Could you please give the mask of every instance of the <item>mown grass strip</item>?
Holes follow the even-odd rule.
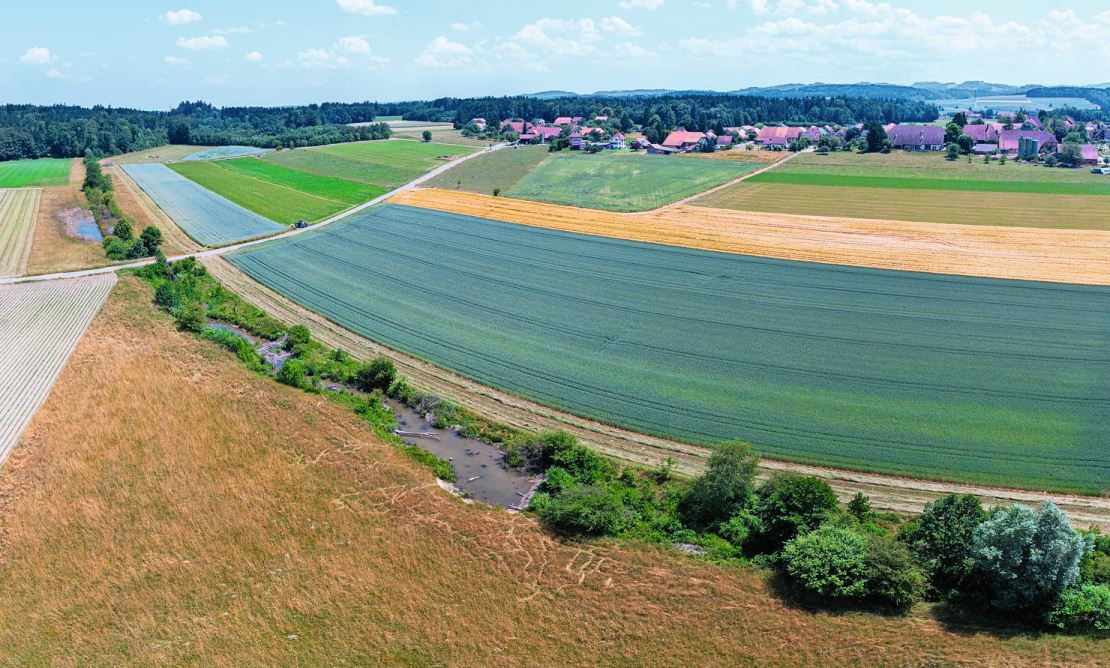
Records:
[[[241,173],[245,175],[297,190],[309,194],[353,206],[376,198],[386,192],[382,187],[318,175],[300,171],[252,158],[243,158],[216,163],[220,167]]]
[[[44,158],[35,160],[23,160],[8,162],[0,162],[0,188],[47,187],[63,186],[68,183],[71,164],[71,159],[54,159]]]
[[[1065,195],[1110,195],[1110,178],[1106,182],[1078,183],[1038,181],[1014,181],[883,176],[843,175],[795,171],[782,171],[772,170],[752,177],[748,182],[831,187],[881,188],[905,190],[934,190]]]

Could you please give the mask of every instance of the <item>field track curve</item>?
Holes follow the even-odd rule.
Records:
[[[754,213],[687,206],[670,207],[647,213],[624,214],[438,189],[416,189],[396,194],[388,202],[577,233],[781,259],[907,271],[1110,286],[1110,232],[977,226]]]
[[[584,443],[604,454],[639,465],[653,466],[673,457],[677,471],[694,475],[702,470],[711,449],[642,434],[572,415],[480,384],[421,360],[385,347],[348,330],[302,307],[255,281],[222,257],[208,256],[202,260],[211,273],[228,288],[284,322],[306,325],[321,342],[361,357],[383,354],[394,360],[401,374],[419,388],[459,403],[489,418],[523,429],[536,431],[562,429],[574,434]],[[858,491],[868,494],[877,508],[906,513],[919,512],[925,503],[950,492],[977,494],[989,506],[1019,502],[1032,504],[1051,498],[1077,523],[1084,526],[1094,524],[1110,529],[1110,498],[1078,496],[999,488],[970,484],[936,482],[763,459],[763,475],[779,471],[791,471],[817,476],[828,481],[843,499],[848,499]]]
[[[115,274],[109,273],[92,277],[6,286],[0,287],[0,376],[4,381],[0,386],[0,466],[5,461],[34,414],[46,399],[58,376],[116,281]]]

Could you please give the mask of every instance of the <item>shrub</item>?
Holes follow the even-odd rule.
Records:
[[[176,325],[183,330],[199,333],[206,327],[206,317],[204,305],[198,301],[190,301],[179,306],[174,313]]]
[[[287,350],[294,350],[300,347],[304,347],[310,342],[311,338],[308,328],[302,325],[294,325],[287,330],[287,340],[285,346]],[[376,388],[379,389],[386,389],[384,388]]]
[[[404,444],[406,445],[399,446],[402,452],[412,460],[431,469],[437,478],[449,482],[455,482],[457,477],[451,464],[428,451],[422,449],[414,445]]]
[[[753,534],[758,533],[760,526],[759,519],[749,511],[743,510],[719,525],[718,530],[719,535],[736,547],[742,547]]]
[[[1046,600],[1055,599],[1065,588],[1078,581],[1080,560],[1092,548],[1092,539],[1075,531],[1064,513],[1052,502],[1044,502],[1038,512],[1020,503],[1001,509],[976,528],[973,534],[971,551],[976,560],[976,567],[992,590],[990,605],[1001,610],[1029,610]]]
[[[173,283],[166,281],[159,284],[154,293],[154,300],[156,304],[165,309],[171,311],[179,307],[181,302],[181,297],[175,288]]]
[[[126,259],[127,255],[127,246],[125,242],[113,236],[105,237],[103,245],[107,257],[112,260],[119,260]]]
[[[907,609],[922,598],[926,587],[926,580],[924,574],[914,561],[912,552],[904,544],[884,539],[872,539],[868,548],[866,560],[868,572],[868,587],[869,597],[878,604],[901,610]]]
[[[769,552],[775,552],[790,540],[816,529],[839,509],[839,501],[829,484],[816,478],[797,475],[779,475],[765,482],[757,491],[756,514],[761,519],[762,527],[758,540],[761,548]]]
[[[1047,616],[1047,620],[1050,625],[1071,633],[1103,633],[1110,632],[1110,586],[1085,584],[1077,587],[1071,587],[1063,591],[1055,607]]]
[[[850,514],[862,523],[866,521],[872,513],[872,507],[868,498],[863,492],[858,492],[848,504],[847,509]]]
[[[602,487],[590,485],[575,485],[565,490],[557,496],[540,493],[535,496],[530,507],[537,512],[542,523],[555,533],[570,536],[592,536],[615,535],[627,526],[626,512],[619,498],[613,493]]]
[[[134,236],[133,229],[129,221],[125,219],[121,219],[115,224],[113,231],[113,235],[122,241],[126,242],[132,240]]]
[[[141,239],[133,238],[125,243],[125,255],[126,259],[139,259],[147,256],[146,246]]]
[[[969,575],[973,572],[975,561],[971,553],[972,536],[975,529],[985,520],[987,515],[977,497],[969,494],[963,495],[951,494],[928,504],[918,519],[902,528],[899,538],[907,543],[916,556],[935,590],[946,596],[952,595],[962,588]]]
[[[760,459],[753,453],[749,444],[738,441],[719,444],[710,456],[705,474],[696,479],[680,505],[680,512],[685,521],[694,526],[707,527],[726,520],[750,504],[755,473]]]
[[[390,388],[397,376],[396,368],[393,362],[384,356],[379,356],[362,364],[355,375],[354,384],[359,389],[366,392],[370,392],[374,390],[386,391]]]
[[[154,226],[148,226],[142,232],[140,238],[144,245],[147,256],[153,256],[158,252],[163,242],[163,236],[161,230]]]
[[[1082,560],[1080,567],[1081,578],[1084,583],[1110,585],[1110,555],[1100,552],[1093,552]]]
[[[867,564],[868,544],[865,538],[851,531],[836,527],[826,526],[790,541],[783,550],[782,560],[785,571],[790,577],[793,583],[806,593],[830,600],[843,601],[860,600],[868,594],[869,569]]]
[[[278,370],[276,376],[277,380],[282,383],[290,386],[302,389],[307,388],[308,384],[306,380],[306,372],[304,363],[300,360],[296,359],[287,359]]]
[[[558,448],[551,456],[552,466],[563,468],[576,481],[583,484],[596,484],[612,477],[612,470],[611,465],[592,449],[578,444],[576,438],[571,446]]]
[[[266,365],[251,343],[235,333],[221,328],[208,327],[200,333],[201,337],[216,343],[236,354],[237,358],[249,368],[256,371],[262,371],[266,370]]]

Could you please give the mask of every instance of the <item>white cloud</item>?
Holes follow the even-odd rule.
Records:
[[[171,56],[166,56],[163,60],[164,63],[175,67],[187,67],[190,65],[190,61],[186,58],[182,58]]]
[[[201,36],[190,38],[179,38],[176,43],[179,47],[192,50],[205,50],[220,49],[229,47],[230,45],[227,39],[220,35],[215,36]]]
[[[182,9],[175,11],[168,11],[160,17],[163,22],[172,25],[181,25],[201,21],[203,16],[199,13],[189,9]]]
[[[623,42],[618,44],[613,48],[612,52],[615,57],[630,59],[653,59],[657,57],[657,54],[639,45],[629,42]]]
[[[351,63],[346,57],[338,55],[326,49],[313,48],[298,53],[298,59],[302,67],[309,69],[335,69],[348,67]]]
[[[387,5],[379,5],[373,0],[337,0],[337,4],[343,11],[361,14],[367,16],[375,16],[396,14],[397,10],[393,6]]]
[[[344,52],[352,54],[366,54],[371,52],[371,48],[369,42],[364,38],[360,36],[348,36],[340,39],[336,44],[336,48]]]
[[[457,31],[464,32],[481,28],[483,24],[479,21],[475,20],[468,22],[455,22],[450,25],[451,29]]]
[[[664,5],[664,0],[622,0],[617,4],[624,9],[643,9],[652,11]]]
[[[214,85],[225,85],[228,81],[228,76],[223,74],[219,75],[211,74],[206,76],[203,83]]]
[[[451,69],[464,67],[472,65],[474,50],[461,43],[449,41],[445,36],[438,36],[427,45],[424,51],[416,60],[417,64],[425,67],[441,69]]]
[[[48,64],[56,60],[56,56],[53,55],[48,48],[42,47],[31,47],[19,59],[20,64],[33,65],[43,65]]]
[[[66,77],[60,70],[56,69],[52,69],[48,71],[46,76],[53,79],[62,79]]]
[[[246,54],[244,58],[245,61],[253,63],[258,63],[263,61],[263,54],[257,51],[253,51]]]

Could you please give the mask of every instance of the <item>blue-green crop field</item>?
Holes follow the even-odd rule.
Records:
[[[735,438],[751,441],[765,455],[780,459],[934,479],[1092,493],[1110,487],[1110,288],[920,274],[785,261],[586,236],[401,206],[383,206],[316,232],[239,251],[230,260],[255,279],[353,331],[484,383],[583,416],[689,442],[709,444]]]

